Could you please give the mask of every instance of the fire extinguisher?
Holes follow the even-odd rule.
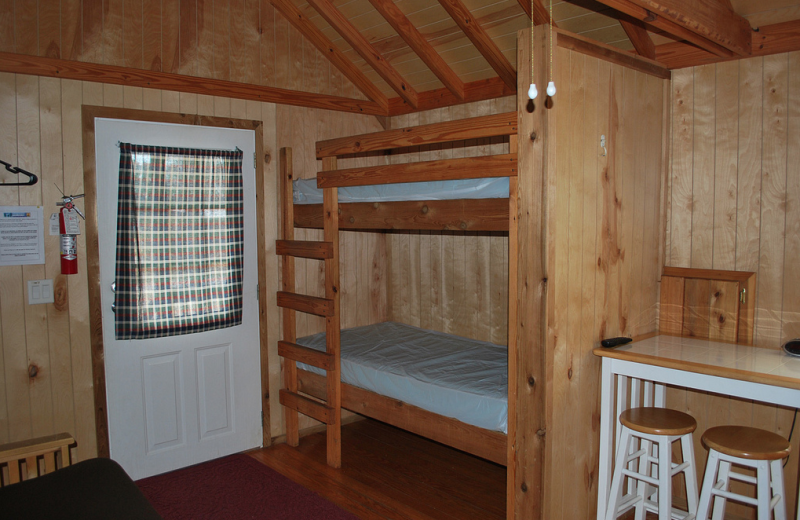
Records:
[[[61,273],[63,275],[77,274],[78,270],[77,255],[77,236],[80,232],[78,216],[85,219],[84,215],[81,212],[73,203],[74,199],[84,197],[84,193],[79,195],[69,196],[64,195],[61,202],[57,202],[57,205],[62,207],[59,214]]]

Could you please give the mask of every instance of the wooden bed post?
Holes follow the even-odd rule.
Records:
[[[327,371],[327,402],[332,411],[333,417],[327,428],[327,460],[329,465],[335,468],[341,467],[341,395],[340,372],[340,346],[339,243],[338,188],[324,188],[323,198],[324,220],[324,240],[332,245],[332,254],[330,258],[325,259],[325,284],[326,298],[333,302],[333,314],[326,317],[326,349],[333,361],[332,367]],[[322,160],[324,172],[337,169],[337,157],[327,157]]]
[[[281,178],[282,204],[282,233],[281,238],[285,241],[294,241],[293,194],[293,179],[292,148],[281,148],[279,152],[280,160],[279,166]],[[282,259],[282,291],[289,293],[295,293],[295,263],[294,256],[284,255]],[[298,411],[284,406],[287,443],[291,446],[298,446],[299,440]],[[286,307],[282,309],[283,321],[283,340],[290,343],[296,343],[296,323],[295,310]],[[297,380],[296,362],[292,359],[286,357],[283,368],[285,389],[295,393],[298,391]]]
[[[299,444],[298,411],[327,425],[327,456],[329,465],[336,468],[341,467],[341,396],[339,347],[340,343],[339,292],[339,263],[338,188],[325,188],[324,193],[324,241],[294,241],[293,178],[291,148],[281,148],[280,153],[283,229],[283,238],[276,243],[276,254],[283,256],[282,273],[282,290],[277,295],[277,305],[283,308],[283,340],[278,342],[278,354],[284,358],[284,387],[280,392],[280,400],[285,412],[288,445],[295,446]],[[325,261],[326,297],[320,298],[295,293],[295,273],[294,256]],[[322,352],[297,344],[295,311],[326,317],[326,352]],[[297,361],[326,370],[326,393],[322,400],[314,400],[299,392]],[[336,169],[336,158],[327,158],[322,162],[329,169]]]

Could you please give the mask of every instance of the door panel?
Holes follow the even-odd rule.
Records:
[[[137,122],[97,118],[96,126],[98,239],[100,255],[100,277],[110,454],[135,480],[262,445],[260,348],[257,290],[257,268],[254,153],[255,133],[248,130]],[[112,312],[115,257],[119,155],[118,142],[176,147],[231,150],[237,147],[243,151],[244,209],[244,264],[242,325],[199,333],[142,340],[116,340],[114,336],[114,316]]]

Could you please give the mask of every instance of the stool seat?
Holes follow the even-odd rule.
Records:
[[[639,407],[625,410],[619,417],[621,423],[632,430],[642,433],[653,435],[674,436],[681,436],[695,431],[697,426],[696,420],[692,416],[676,410],[654,407]]]
[[[743,426],[721,426],[708,429],[702,436],[702,445],[708,449],[712,449],[730,456],[752,460],[779,460],[789,456],[791,446],[789,442],[781,436],[775,433],[755,428]]]

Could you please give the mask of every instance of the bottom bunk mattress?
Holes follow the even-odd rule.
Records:
[[[485,429],[507,433],[508,407],[507,403],[508,383],[507,347],[415,327],[395,322],[383,323],[341,330],[341,378],[342,382],[411,404],[420,408]],[[298,339],[297,343],[321,351],[325,350],[325,332]],[[326,371],[298,362],[298,368],[323,375]]]

